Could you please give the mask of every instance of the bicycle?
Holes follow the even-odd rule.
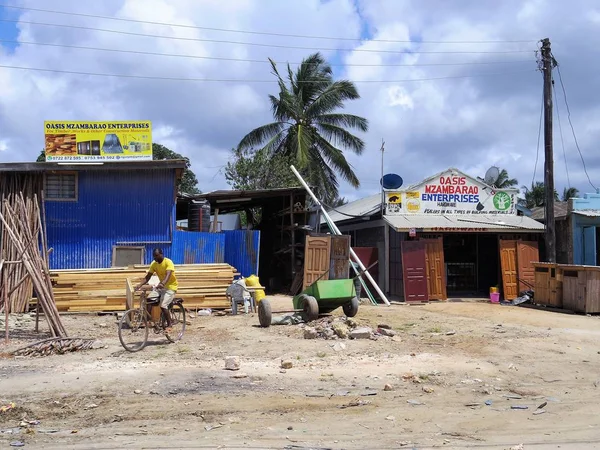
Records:
[[[136,352],[141,350],[147,345],[150,326],[156,334],[164,333],[169,342],[174,343],[182,339],[185,330],[186,324],[185,310],[183,306],[183,299],[179,298],[175,298],[168,309],[171,319],[171,324],[172,332],[166,332],[167,328],[167,321],[160,306],[160,295],[153,287],[142,287],[138,307],[130,309],[125,312],[119,323],[118,336],[123,347],[130,352]],[[129,344],[129,337],[135,342]]]

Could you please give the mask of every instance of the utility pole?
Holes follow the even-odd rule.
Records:
[[[550,40],[546,38],[542,40],[541,55],[541,63],[540,68],[543,73],[544,124],[545,166],[544,175],[545,197],[545,225],[546,261],[552,263],[556,263],[556,235],[555,231],[554,196],[554,171],[553,148],[553,127],[552,76],[552,71],[557,63],[552,55]]]
[[[383,220],[384,205],[385,201],[384,194],[383,182],[384,170],[384,147],[385,143],[383,139],[382,138],[381,153],[381,177],[380,181],[381,189],[381,203],[380,210]]]

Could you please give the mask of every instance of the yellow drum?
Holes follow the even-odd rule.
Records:
[[[249,277],[245,278],[246,286],[250,286],[252,287],[257,286],[261,286],[259,279],[256,275],[252,275]],[[261,290],[256,290],[254,296],[255,301],[257,304],[266,296],[264,290],[260,289]]]

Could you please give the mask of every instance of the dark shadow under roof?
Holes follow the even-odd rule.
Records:
[[[179,198],[183,201],[200,200],[204,200],[208,201],[213,209],[218,208],[229,211],[240,210],[249,207],[259,206],[269,201],[291,196],[292,195],[304,198],[307,194],[304,188],[300,187],[292,188],[280,188],[257,190],[220,190],[194,195],[184,194],[180,194]]]
[[[62,163],[52,162],[36,162],[14,163],[0,163],[0,173],[4,172],[21,173],[38,173],[62,171],[82,171],[80,170],[93,171],[128,170],[178,169],[182,170],[186,168],[186,161],[182,160],[153,160],[151,161],[131,161],[109,162],[81,162],[77,163],[69,162]]]

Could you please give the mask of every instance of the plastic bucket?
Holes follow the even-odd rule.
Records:
[[[494,293],[491,293],[490,296],[490,301],[493,303],[499,303],[500,299],[500,293],[496,293],[498,292]]]

